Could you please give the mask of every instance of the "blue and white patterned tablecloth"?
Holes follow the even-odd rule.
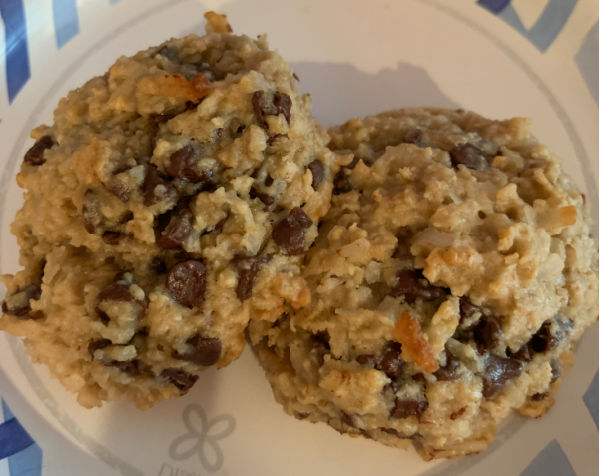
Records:
[[[47,431],[42,439],[35,440],[20,422],[20,418],[27,415],[15,415],[2,396],[9,394],[15,399],[19,398],[18,393],[11,388],[0,367],[0,476],[78,475],[111,474],[111,470],[96,461],[92,456],[84,454],[57,432]],[[542,55],[552,49],[578,2],[595,0],[480,0],[472,2],[474,8],[483,8],[526,38]],[[6,76],[0,79],[0,95],[6,96],[0,103],[9,107],[18,96],[31,77],[31,60],[30,39],[31,25],[27,23],[32,17],[32,10],[37,2],[20,0],[0,0],[0,12],[4,29],[4,40],[0,45],[4,50],[4,55],[0,54]],[[589,100],[598,103],[598,20],[586,34],[574,56],[564,58],[565,62],[575,63],[589,90]],[[521,476],[564,476],[575,475],[572,464],[558,441],[554,439],[536,455],[531,458],[531,463],[522,471]],[[52,0],[52,19],[48,20],[54,29],[55,40],[59,51],[80,34],[77,0]],[[582,398],[598,428],[598,372]],[[106,2],[106,8],[113,8],[120,0],[98,0]],[[0,110],[0,119],[6,117],[8,110]]]

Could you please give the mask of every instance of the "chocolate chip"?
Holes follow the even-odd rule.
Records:
[[[390,417],[395,419],[402,418],[407,418],[411,416],[421,417],[423,413],[427,410],[429,401],[425,400],[407,399],[395,398],[394,406],[390,412]]]
[[[340,420],[346,425],[352,427],[354,427],[354,424],[351,415],[343,411],[340,411]]]
[[[549,396],[549,393],[548,392],[545,392],[541,393],[536,393],[530,396],[530,399],[534,401],[541,401],[545,399]]]
[[[562,372],[562,364],[559,360],[553,359],[550,361],[551,371],[551,378],[550,383],[554,383],[561,376]]]
[[[333,183],[333,195],[338,195],[350,192],[352,188],[351,184],[349,183],[347,174],[341,169],[334,178]]]
[[[466,412],[467,408],[468,407],[461,407],[459,410],[455,411],[450,414],[450,419],[453,420],[454,420],[461,416]]]
[[[262,255],[264,256],[242,259],[238,261],[238,283],[236,289],[236,293],[239,300],[243,301],[251,297],[254,283],[256,277],[263,265],[270,260],[271,256],[269,255]]]
[[[18,289],[16,292],[6,298],[6,300],[2,302],[2,309],[3,313],[15,316],[21,319],[26,319],[28,318],[35,319],[43,316],[40,315],[35,315],[31,314],[30,300],[38,300],[41,295],[41,286],[34,284],[30,284]]]
[[[233,118],[230,122],[228,128],[230,133],[233,138],[236,138],[242,135],[246,127],[243,123],[239,118]]]
[[[493,315],[482,316],[474,330],[474,337],[479,353],[482,354],[487,350],[494,349],[503,344],[503,332],[499,318]]]
[[[130,221],[134,218],[134,213],[129,210],[128,210],[119,218],[118,223],[120,224],[124,224]]]
[[[295,73],[292,74],[293,78],[297,81],[301,81],[300,80],[297,74]]]
[[[198,334],[196,334],[185,342],[192,347],[192,350],[184,353],[174,352],[172,357],[182,360],[189,361],[202,366],[209,366],[217,363],[220,358],[222,348],[221,339],[214,337],[203,337]]]
[[[178,61],[178,50],[172,47],[166,45],[164,46],[163,46],[158,50],[157,55],[160,55],[166,58],[173,63],[177,63]]]
[[[350,171],[355,168],[359,161],[359,157],[354,156],[350,164],[342,167],[340,169],[334,178],[333,183],[333,194],[337,195],[350,192],[353,189],[349,181]]]
[[[404,296],[406,303],[414,303],[416,299],[422,299],[426,301],[432,301],[444,296],[448,293],[444,288],[431,285],[424,277],[420,271],[416,270],[405,269],[397,271],[396,280],[389,293],[393,297]]]
[[[405,362],[401,357],[401,353],[402,347],[400,343],[395,341],[387,341],[383,349],[382,353],[376,361],[374,365],[374,368],[383,372],[392,380],[397,379],[400,375],[405,363]]]
[[[264,91],[255,91],[252,96],[252,103],[255,117],[259,125],[264,129],[268,129],[268,124],[264,116],[283,114],[289,125],[290,123],[291,98],[286,94],[277,92],[274,93],[271,104],[266,100]]]
[[[310,163],[308,167],[311,172],[312,176],[312,188],[316,191],[318,187],[323,180],[325,175],[324,165],[320,160],[316,159]]]
[[[458,165],[463,165],[468,168],[476,170],[483,170],[487,168],[489,164],[483,151],[471,144],[467,143],[462,143],[454,146],[450,151],[451,161],[454,167],[458,167]]]
[[[129,200],[131,191],[127,185],[117,180],[114,180],[106,184],[106,188],[123,202],[127,202]]]
[[[115,282],[109,285],[98,294],[96,301],[95,311],[105,325],[110,321],[110,316],[100,308],[103,302],[112,301],[131,302],[137,304],[136,318],[139,319],[146,313],[148,305],[148,300],[146,296],[142,299],[137,299],[132,295],[129,285],[118,282],[122,273],[119,273],[115,278]]]
[[[422,131],[419,129],[414,129],[406,134],[404,141],[406,143],[410,143],[415,145],[419,145],[423,135]]]
[[[370,354],[361,354],[356,357],[356,361],[360,364],[363,365],[367,365],[374,366],[376,360],[374,356]]]
[[[483,376],[483,394],[486,399],[494,399],[504,387],[509,380],[519,377],[523,369],[523,362],[515,359],[510,359],[502,358],[491,354],[486,358],[485,372]]]
[[[193,228],[192,224],[194,218],[192,213],[189,209],[185,208],[169,221],[170,222],[160,237],[157,241],[158,246],[164,249],[174,249],[181,248],[184,242],[191,232]]]
[[[102,238],[104,242],[110,245],[118,245],[121,239],[122,235],[118,232],[107,231],[102,234]]]
[[[142,187],[144,198],[144,206],[150,206],[161,201],[173,200],[177,198],[177,193],[173,187],[161,176],[156,166],[152,164],[148,164],[146,168],[146,175]]]
[[[51,147],[56,144],[53,138],[49,135],[45,135],[36,141],[32,147],[27,151],[24,157],[24,162],[36,166],[42,165],[46,161],[44,157],[44,152]]]
[[[98,340],[93,340],[89,342],[87,350],[91,357],[94,358],[94,353],[95,351],[106,347],[112,344],[112,342],[108,339],[96,339]]]
[[[290,116],[291,105],[292,105],[290,96],[284,93],[276,92],[273,97],[273,103],[277,110],[277,114],[283,114],[289,126],[291,117]]]
[[[511,353],[509,349],[508,352],[507,352],[510,358],[522,361],[523,362],[529,362],[532,360],[532,356],[528,344],[524,344],[517,352],[513,353]]]
[[[171,154],[168,167],[166,167],[166,172],[172,177],[188,181],[193,183],[204,182],[209,182],[212,176],[212,171],[208,170],[200,170],[196,167],[198,160],[203,156],[199,146],[195,147],[189,144]]]
[[[105,367],[106,366],[118,368],[121,371],[129,374],[133,376],[138,376],[142,374],[141,362],[137,359],[130,359],[132,360],[122,361],[113,360],[108,362],[104,362]]]
[[[150,266],[153,271],[158,274],[163,274],[167,272],[167,268],[165,263],[162,259],[158,257],[154,257],[151,262]]]
[[[550,329],[551,327],[551,321],[545,321],[538,331],[534,334],[529,343],[531,350],[535,353],[542,353],[553,349],[558,346],[560,340],[563,336],[559,331],[553,336]]]
[[[296,207],[291,210],[289,215],[275,226],[272,232],[272,236],[276,244],[288,254],[293,255],[301,254],[304,249],[304,237],[306,232],[311,226],[313,222],[300,207]]]
[[[196,382],[198,380],[198,376],[190,374],[184,370],[176,368],[167,368],[162,371],[160,375],[168,381],[175,386],[184,394],[188,392]]]
[[[439,380],[443,381],[447,381],[456,380],[460,375],[460,362],[453,354],[446,350],[446,363],[444,367],[439,367],[437,371],[432,374]]]
[[[274,180],[270,175],[267,175],[264,181],[265,186],[269,187],[273,184]]]
[[[268,207],[274,203],[275,199],[271,196],[265,193],[259,192],[256,188],[252,187],[250,190],[249,194],[250,198],[257,198],[266,206],[264,207]]]
[[[481,307],[477,306],[472,303],[468,296],[464,295],[459,298],[460,316],[460,323],[462,323],[466,320],[471,318],[476,312],[482,312]]]
[[[166,286],[172,297],[183,306],[190,308],[202,306],[206,289],[206,268],[201,261],[190,259],[176,264],[172,267],[167,276]]]
[[[255,91],[252,96],[252,103],[254,112],[257,122],[263,129],[267,129],[268,125],[266,121],[264,116],[267,115],[272,114],[271,110],[266,107],[268,107],[264,98],[264,91]]]

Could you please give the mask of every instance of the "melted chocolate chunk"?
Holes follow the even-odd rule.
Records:
[[[463,323],[463,321],[470,318],[477,312],[482,312],[481,307],[477,306],[472,303],[468,296],[464,295],[459,298],[460,316],[460,323]]]
[[[171,154],[169,161],[169,165],[165,171],[171,176],[178,179],[186,180],[192,183],[205,182],[209,182],[212,176],[212,171],[208,170],[200,170],[196,167],[198,160],[203,156],[199,146],[195,147],[189,144]]]
[[[362,365],[367,365],[374,366],[375,362],[375,358],[373,355],[369,354],[361,354],[356,357],[356,361]]]
[[[394,406],[390,412],[390,417],[396,419],[403,418],[407,418],[411,416],[421,417],[423,413],[427,410],[428,406],[428,400],[407,399],[395,398]]]
[[[189,373],[182,369],[174,368],[167,368],[162,371],[160,375],[167,380],[176,387],[184,394],[188,392],[196,382],[198,380],[198,376]]]
[[[494,349],[503,344],[503,332],[499,318],[493,315],[489,315],[481,318],[474,330],[474,336],[479,353],[482,354],[487,350]]]
[[[398,342],[394,341],[387,341],[381,354],[374,364],[374,368],[383,372],[392,380],[396,379],[400,376],[405,363],[401,356],[402,345]]]
[[[259,192],[256,188],[252,187],[250,190],[249,194],[250,198],[258,198],[266,206],[264,207],[268,207],[274,203],[275,201],[274,197],[271,196],[266,193]]]
[[[340,411],[340,420],[346,425],[352,427],[354,427],[354,424],[351,415],[343,411]]]
[[[406,270],[399,270],[396,276],[396,280],[390,291],[392,297],[404,296],[406,303],[413,303],[418,299],[422,299],[426,301],[432,301],[444,296],[448,293],[445,288],[433,286],[424,277],[420,271],[416,270],[404,269]]]
[[[158,50],[157,55],[160,55],[166,58],[173,63],[178,63],[178,50],[172,47],[166,45],[164,46],[163,46]]]
[[[529,344],[531,350],[535,353],[544,353],[557,347],[560,341],[564,336],[560,331],[554,334],[551,334],[551,321],[545,321],[540,328],[532,337]]]
[[[120,199],[124,203],[129,200],[131,191],[127,185],[117,180],[114,180],[105,185],[108,190]]]
[[[141,363],[138,359],[133,359],[125,361],[118,361],[114,360],[104,363],[105,366],[113,367],[117,368],[121,371],[129,374],[133,376],[138,376],[143,373]]]
[[[118,245],[122,237],[122,235],[118,232],[107,231],[102,234],[102,238],[104,242],[110,245]]]
[[[139,319],[146,313],[148,305],[148,299],[144,296],[143,300],[136,299],[131,293],[129,285],[118,283],[121,277],[122,273],[119,273],[115,278],[115,283],[111,284],[102,290],[98,295],[96,299],[96,304],[95,311],[105,325],[110,321],[110,316],[100,308],[101,303],[109,301],[135,302],[138,306],[137,314],[136,318]]]
[[[238,261],[238,284],[236,288],[236,293],[239,300],[244,301],[252,296],[253,287],[256,277],[263,265],[271,259],[271,255],[263,255],[265,256],[242,259]]]
[[[325,177],[325,171],[323,163],[320,160],[316,159],[310,163],[308,167],[311,172],[312,176],[312,189],[316,190]]]
[[[191,232],[193,228],[192,224],[194,218],[192,213],[189,209],[185,208],[174,217],[170,221],[163,233],[157,241],[158,246],[164,249],[175,249],[182,248],[184,242]]]
[[[90,342],[87,349],[92,359],[94,358],[94,353],[95,351],[106,347],[112,344],[112,342],[108,339],[106,339],[102,338],[104,339],[99,339],[90,341]]]
[[[441,367],[435,372],[433,374],[437,379],[443,381],[447,381],[456,380],[460,375],[460,360],[456,358],[453,354],[446,350],[446,362],[445,366]]]
[[[206,289],[206,268],[201,261],[190,259],[176,264],[172,267],[167,276],[166,282],[166,286],[173,299],[182,305],[189,308],[198,307],[202,305]]]
[[[192,347],[192,350],[184,353],[174,352],[172,357],[182,360],[189,361],[202,366],[211,366],[218,362],[221,356],[222,344],[220,339],[215,337],[203,337],[198,334],[196,334],[185,342]]]
[[[289,126],[291,117],[290,113],[292,102],[291,104],[291,99],[289,95],[280,92],[276,92],[273,97],[273,103],[277,111],[277,114],[283,114]]]
[[[467,408],[468,407],[461,407],[459,410],[455,411],[450,414],[450,419],[453,420],[454,420],[461,416],[466,412]]]
[[[532,356],[528,344],[524,344],[518,351],[514,353],[510,353],[510,349],[508,352],[510,358],[522,361],[523,362],[529,362],[532,360]]]
[[[15,316],[21,319],[35,319],[43,316],[36,314],[31,314],[30,300],[38,300],[41,295],[41,289],[40,285],[30,284],[19,289],[6,300],[2,302],[2,309],[3,313]]]
[[[158,274],[162,274],[166,273],[168,269],[164,261],[164,260],[159,257],[154,257],[151,262],[150,266],[153,271]]]
[[[523,362],[513,359],[500,358],[490,354],[487,358],[484,375],[482,376],[483,380],[483,394],[486,399],[494,399],[501,391],[509,380],[519,377],[523,369]]]
[[[34,166],[38,166],[43,164],[46,160],[44,156],[45,151],[57,143],[53,139],[50,135],[45,135],[36,141],[32,147],[27,151],[24,157],[24,162]]]
[[[289,125],[290,123],[290,119],[291,99],[287,94],[276,92],[273,96],[271,103],[268,102],[265,97],[264,91],[255,91],[252,96],[252,101],[254,114],[259,125],[264,129],[268,129],[268,124],[264,116],[283,114]]]
[[[161,176],[156,166],[152,164],[148,164],[146,168],[146,176],[142,186],[142,190],[144,197],[144,206],[150,206],[159,202],[174,199],[177,197],[177,191],[169,184],[168,184],[166,179]]]
[[[423,134],[421,130],[419,129],[415,129],[411,131],[405,136],[404,143],[410,143],[419,146],[421,145],[421,141]]]
[[[450,152],[451,160],[453,166],[458,168],[458,165],[463,165],[468,168],[476,170],[485,170],[489,165],[486,156],[482,150],[471,144],[467,143],[461,143],[463,144],[458,144],[453,147]]]
[[[559,360],[553,359],[550,361],[551,371],[551,378],[550,383],[554,383],[561,376],[562,372],[562,364]]]
[[[283,135],[278,133],[274,134],[268,133],[267,136],[268,137],[266,142],[268,146],[272,146],[275,141],[280,137],[283,137]]]
[[[231,135],[234,138],[240,137],[243,133],[246,127],[241,120],[237,118],[233,118],[230,122],[228,128]]]
[[[530,399],[534,401],[541,401],[545,399],[549,396],[549,394],[548,392],[545,392],[541,393],[537,393],[530,396]]]
[[[272,236],[276,244],[281,248],[289,255],[294,255],[301,254],[304,249],[304,237],[306,232],[311,226],[313,222],[300,207],[294,207],[290,212],[287,218],[280,221],[273,229]]]

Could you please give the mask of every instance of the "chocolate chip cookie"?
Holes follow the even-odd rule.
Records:
[[[20,244],[22,271],[3,278],[7,288],[0,328],[23,337],[32,360],[46,364],[54,375],[88,408],[126,395],[142,408],[186,392],[195,384],[199,371],[210,366],[223,367],[241,355],[248,318],[273,319],[287,309],[307,304],[310,295],[298,271],[300,257],[317,235],[317,223],[328,209],[331,195],[333,154],[326,148],[327,135],[312,118],[310,97],[298,94],[290,65],[268,47],[265,37],[234,36],[225,17],[209,12],[206,36],[189,35],[117,60],[104,76],[95,77],[59,102],[52,126],[40,126],[31,133],[36,141],[26,154],[17,181],[25,191],[25,201],[12,226]]]
[[[335,175],[333,205],[320,226],[319,237],[307,255],[303,273],[311,289],[312,303],[306,308],[288,311],[272,322],[252,321],[249,333],[276,396],[287,412],[300,419],[326,422],[340,432],[361,435],[394,447],[411,443],[425,459],[463,455],[483,451],[494,437],[498,423],[513,409],[535,418],[550,407],[577,338],[597,319],[598,294],[597,253],[584,207],[584,197],[562,172],[557,159],[531,135],[528,119],[489,120],[470,112],[435,109],[410,109],[389,112],[362,120],[354,119],[330,130],[332,149],[346,152],[345,166]]]

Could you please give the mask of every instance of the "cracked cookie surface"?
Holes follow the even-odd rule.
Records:
[[[303,274],[312,291],[311,306],[285,313],[273,322],[252,321],[249,333],[276,397],[288,413],[313,422],[324,421],[340,432],[365,436],[391,446],[406,446],[410,441],[424,458],[455,456],[479,452],[493,440],[497,425],[513,408],[528,416],[539,416],[553,404],[553,393],[560,384],[562,368],[569,363],[574,343],[597,318],[598,294],[597,253],[584,208],[584,197],[561,171],[557,159],[531,136],[527,119],[492,121],[470,112],[435,109],[406,109],[350,121],[329,131],[331,150],[346,150],[346,165],[335,175],[332,207],[320,225],[318,238],[306,257]]]
[[[250,315],[265,318],[279,315],[285,307],[305,305],[309,296],[298,270],[300,256],[317,235],[316,224],[328,209],[332,187],[332,154],[325,146],[328,136],[312,118],[310,97],[298,94],[290,65],[268,47],[265,37],[252,38],[232,34],[225,17],[209,12],[206,36],[189,35],[117,60],[105,75],[94,78],[59,101],[52,126],[40,126],[31,133],[36,142],[26,154],[16,181],[25,191],[25,201],[12,227],[20,246],[22,272],[3,278],[7,288],[0,328],[23,337],[32,360],[46,364],[54,375],[88,408],[126,395],[142,408],[189,391],[199,371],[208,366],[224,367],[239,356],[245,344],[244,333]]]

